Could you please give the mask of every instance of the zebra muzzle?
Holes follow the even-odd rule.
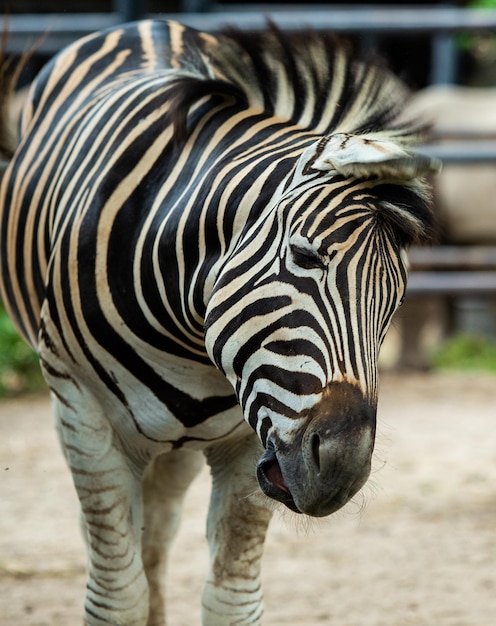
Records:
[[[333,384],[320,402],[309,412],[305,425],[291,441],[285,441],[274,431],[268,436],[266,448],[257,465],[257,477],[262,491],[268,496],[284,504],[293,511],[319,517],[331,514],[346,504],[364,485],[370,473],[375,434],[375,406],[366,401],[357,389],[346,383]]]

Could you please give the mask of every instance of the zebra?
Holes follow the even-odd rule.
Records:
[[[405,295],[408,245],[431,238],[435,226],[427,177],[439,164],[416,151],[422,134],[418,123],[400,120],[408,90],[381,63],[365,62],[333,35],[310,32],[286,34],[271,24],[257,35],[228,29],[213,35],[178,23],[147,19],[92,34],[68,46],[46,64],[29,90],[15,147],[2,135],[7,164],[0,195],[1,296],[21,335],[36,349],[52,398],[56,427],[80,502],[88,555],[88,578],[84,609],[86,625],[158,626],[165,624],[162,582],[170,544],[179,525],[184,492],[207,459],[213,481],[206,530],[211,559],[201,598],[203,626],[261,625],[263,609],[260,569],[266,531],[277,502],[296,513],[321,518],[339,509],[363,487],[370,472],[376,425],[378,352],[392,316]],[[1,92],[8,93],[13,79],[4,70]]]

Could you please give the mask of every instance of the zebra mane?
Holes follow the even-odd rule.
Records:
[[[378,61],[366,62],[359,60],[348,43],[329,33],[324,34],[313,31],[285,34],[270,22],[264,32],[250,33],[231,28],[225,30],[216,37],[188,29],[183,34],[183,44],[180,57],[175,59],[176,65],[187,70],[187,76],[178,81],[175,97],[170,112],[179,141],[186,135],[187,111],[202,97],[213,94],[234,98],[244,107],[250,107],[320,135],[341,132],[359,134],[375,132],[403,143],[417,142],[420,130],[410,123],[399,123],[397,119],[404,108],[409,92],[402,83]]]
[[[359,59],[348,43],[332,34],[323,34],[312,31],[286,34],[270,23],[264,32],[250,33],[230,28],[215,36],[185,28],[180,36],[182,44],[172,61],[172,65],[185,71],[184,77],[178,79],[169,111],[170,120],[174,126],[176,143],[181,144],[188,135],[187,122],[189,109],[204,96],[215,95],[238,102],[240,108],[251,108],[263,114],[320,136],[339,133],[347,133],[392,140],[401,145],[418,144],[427,128],[404,119],[404,110],[410,91],[378,59],[368,62]],[[387,183],[388,193],[397,202],[384,204],[378,220],[389,226],[397,235],[402,245],[432,240],[437,229],[432,211],[430,191],[422,177],[395,184]]]

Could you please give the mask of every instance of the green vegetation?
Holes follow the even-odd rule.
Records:
[[[472,0],[472,1],[468,3],[467,8],[480,9],[492,9],[496,8],[496,0]]]
[[[494,58],[496,51],[496,39],[493,33],[462,32],[456,35],[456,40],[461,49],[468,51],[474,55],[474,57],[481,60]],[[496,0],[473,0],[468,3],[466,8],[483,10],[486,9],[496,9]]]
[[[452,370],[496,372],[496,339],[484,335],[466,334],[459,334],[449,340],[433,354],[433,365],[434,369]]]
[[[38,391],[44,388],[44,384],[36,354],[20,337],[5,311],[1,302],[0,304],[0,397],[22,393]]]

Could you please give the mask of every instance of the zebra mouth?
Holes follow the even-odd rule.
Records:
[[[297,513],[301,513],[297,507],[290,491],[286,484],[274,449],[269,443],[269,446],[258,462],[257,467],[257,478],[260,486],[265,495],[284,504],[291,510]]]

